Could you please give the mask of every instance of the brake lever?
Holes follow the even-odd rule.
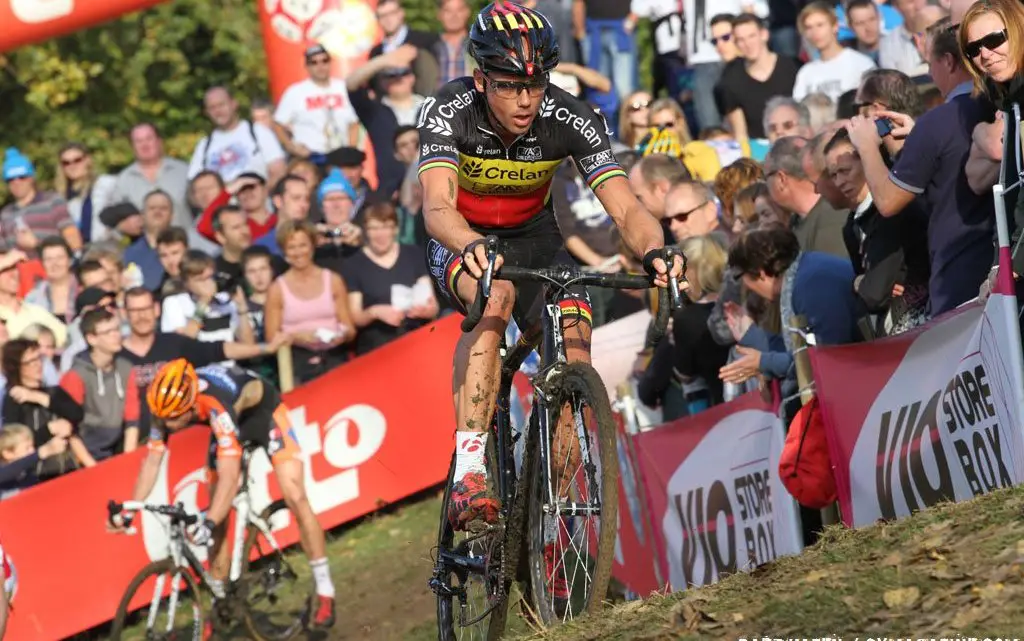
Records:
[[[481,291],[482,297],[488,300],[490,296],[495,264],[497,256],[497,240],[493,237],[488,237],[486,242],[487,244],[487,265],[484,271],[483,277],[480,282]]]
[[[681,308],[682,304],[681,296],[679,287],[680,279],[673,275],[672,270],[674,263],[674,258],[677,254],[676,250],[670,246],[666,246],[663,251],[663,259],[666,265],[666,271],[668,279],[668,290],[670,301],[670,307],[673,311]],[[685,256],[683,259],[685,274]]]

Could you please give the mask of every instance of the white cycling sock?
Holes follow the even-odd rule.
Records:
[[[314,580],[317,595],[330,598],[335,598],[335,588],[331,577],[327,558],[320,558],[309,562]]]
[[[484,457],[486,448],[487,433],[456,431],[456,457],[453,483],[461,481],[467,474],[474,473],[486,474]]]

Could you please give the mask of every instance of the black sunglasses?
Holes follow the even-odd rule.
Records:
[[[691,215],[707,205],[710,201],[706,200],[697,206],[689,210],[674,215],[668,216],[668,218],[677,222],[685,223]]]
[[[724,42],[728,42],[732,39],[732,34],[724,34],[721,36],[716,38],[716,37],[711,38],[710,41],[713,46],[716,45],[719,41]]]
[[[976,40],[969,42],[964,45],[964,53],[969,59],[973,59],[979,56],[983,48],[992,51],[1006,43],[1008,39],[1006,30],[999,31],[990,33]]]

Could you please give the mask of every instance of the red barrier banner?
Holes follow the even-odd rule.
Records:
[[[162,0],[0,0],[0,23],[4,28],[0,30],[0,52],[7,51],[29,44],[57,37],[113,19],[123,14],[141,10],[163,2]]]
[[[713,583],[725,575],[751,569],[783,555],[800,553],[802,540],[795,504],[778,479],[778,463],[785,435],[778,417],[756,391],[727,403],[642,433],[635,437],[639,462],[650,498],[655,530],[661,538],[659,547],[664,553],[663,566],[670,588],[679,589]]]
[[[634,592],[644,597],[662,588],[657,572],[657,567],[659,556],[655,533],[652,528],[648,497],[644,489],[644,480],[636,463],[634,445],[625,430],[620,415],[616,413],[617,432],[617,450],[619,462],[619,500],[617,537],[612,572],[614,577]]]
[[[818,396],[822,409],[844,522],[853,528],[903,516],[943,501],[964,500],[1024,481],[1024,442],[1019,401],[1021,390],[1011,359],[1017,358],[1007,339],[1016,321],[1016,297],[993,294],[985,307],[971,305],[915,331],[865,344],[814,348],[810,351]]]
[[[458,319],[448,317],[349,363],[284,397],[305,458],[306,489],[324,528],[334,527],[443,481],[451,458],[454,423],[450,384],[451,358],[459,334]],[[114,535],[105,531],[106,501],[129,499],[144,452],[133,452],[32,488],[0,503],[4,547],[18,575],[19,585],[6,638],[12,641],[45,641],[61,639],[110,620],[130,579],[148,562],[166,556],[166,537],[157,517],[144,516],[137,536]],[[181,501],[192,511],[207,503],[205,464],[209,433],[199,426],[172,436],[156,489],[149,498],[154,501]],[[255,458],[251,470],[255,486],[250,491],[257,508],[280,496],[268,461],[262,456]],[[287,522],[274,524],[281,541],[289,545],[297,540],[296,528],[290,515]]]

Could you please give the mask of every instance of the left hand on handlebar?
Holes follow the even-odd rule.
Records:
[[[685,262],[683,257],[678,251],[674,253],[671,270],[667,268],[663,255],[664,248],[649,250],[643,258],[643,264],[646,272],[653,277],[653,282],[655,286],[664,288],[668,286],[669,274],[679,281],[679,288],[681,292],[688,288],[688,284],[683,279],[685,267]]]

